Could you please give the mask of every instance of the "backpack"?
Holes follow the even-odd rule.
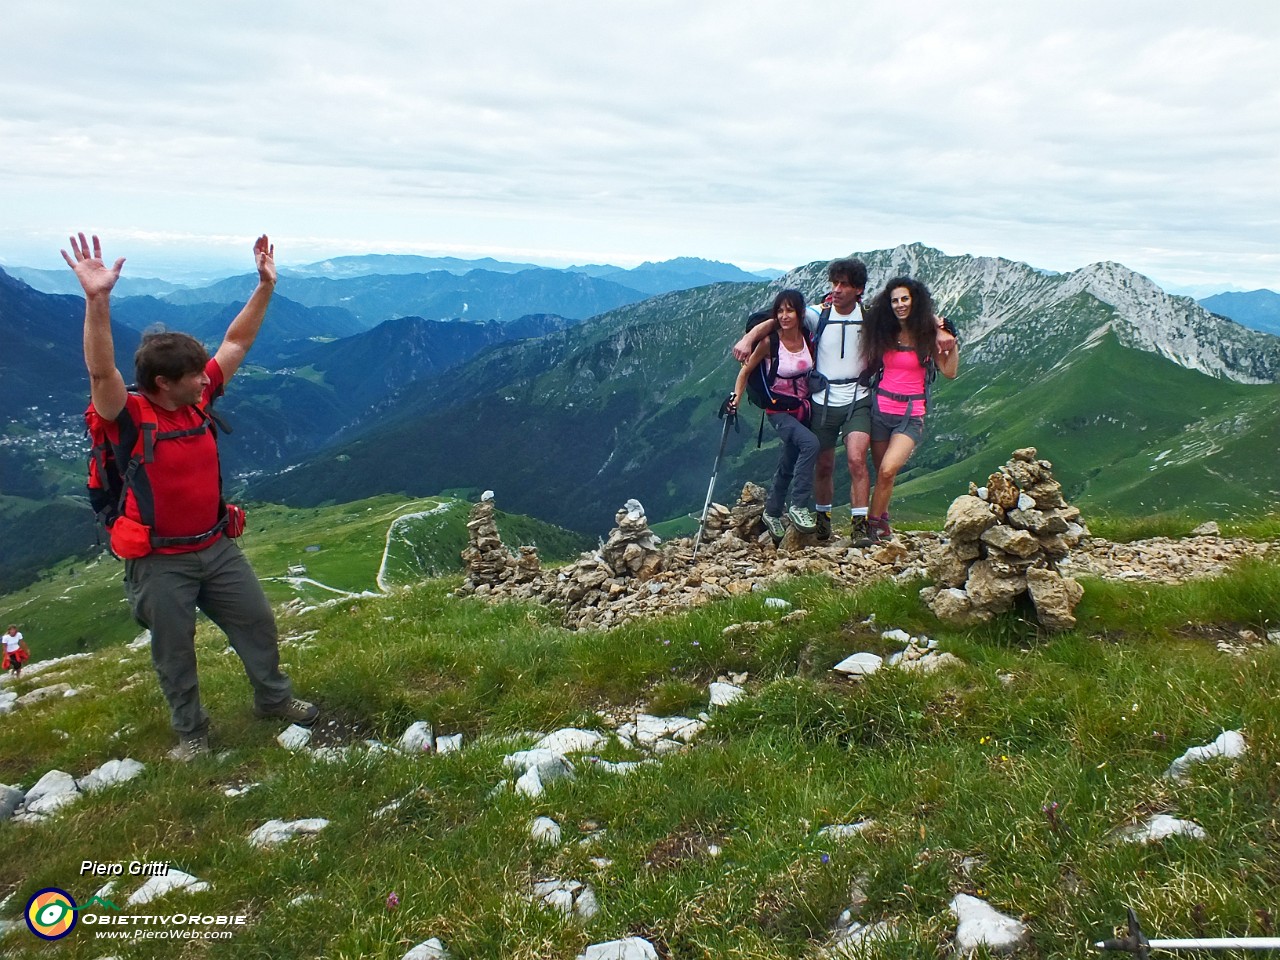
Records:
[[[752,371],[748,378],[745,391],[751,403],[767,412],[780,412],[793,413],[807,406],[807,402],[787,394],[777,394],[773,392],[773,385],[779,377],[777,370],[780,338],[776,329],[769,334],[770,355]],[[744,328],[747,333],[772,316],[768,309],[751,313]],[[816,351],[815,341],[811,339],[802,321],[801,332],[812,361]],[[796,380],[809,377],[809,370],[796,376],[780,378],[784,380]]]
[[[99,530],[107,530],[109,548],[120,559],[137,559],[160,547],[198,544],[214,539],[220,532],[236,538],[243,531],[244,513],[239,507],[220,501],[219,520],[211,530],[193,537],[160,537],[153,534],[154,510],[149,484],[138,484],[138,478],[154,460],[156,442],[211,432],[216,443],[219,426],[227,434],[232,430],[209,409],[213,401],[196,407],[202,420],[199,426],[182,430],[159,431],[157,416],[151,402],[135,387],[128,391],[138,399],[138,419],[131,444],[122,429],[119,446],[108,439],[108,422],[98,414],[91,402],[84,413],[87,434],[91,441],[86,488]],[[131,493],[142,520],[141,524],[127,516],[124,505]],[[121,461],[127,453],[128,458],[122,470]]]

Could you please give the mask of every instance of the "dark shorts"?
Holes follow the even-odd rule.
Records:
[[[870,433],[872,442],[887,441],[893,436],[901,434],[909,437],[917,446],[924,436],[924,417],[904,418],[903,414],[887,414],[869,407]]]
[[[850,432],[870,433],[871,400],[869,395],[850,404],[839,406],[827,406],[814,401],[809,424],[809,428],[818,439],[821,450],[834,449]]]

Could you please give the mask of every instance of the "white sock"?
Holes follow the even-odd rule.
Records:
[[[815,511],[823,513],[830,514],[832,507],[831,503],[824,505],[815,505]]]
[[[864,517],[868,515],[868,507],[851,507],[851,516],[862,516]]]

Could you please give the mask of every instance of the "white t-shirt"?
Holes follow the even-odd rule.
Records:
[[[851,314],[841,315],[833,309],[816,350],[816,370],[830,380],[855,380],[862,372],[866,362],[859,349],[863,319],[862,305],[858,303]],[[869,394],[868,388],[852,383],[841,384],[832,383],[827,391],[812,393],[813,402],[830,406],[845,406]],[[811,335],[816,334],[820,319],[820,308],[810,305],[806,311],[806,325]]]
[[[18,632],[12,635],[5,631],[3,635],[4,646],[5,650],[12,652],[18,650],[23,639],[22,633]]]

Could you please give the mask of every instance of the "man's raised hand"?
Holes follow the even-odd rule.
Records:
[[[277,278],[277,273],[274,261],[274,246],[269,241],[268,236],[264,234],[257,239],[254,245],[254,252],[256,264],[260,280],[275,285]]]
[[[69,238],[74,258],[64,250],[60,251],[64,259],[73,270],[80,282],[87,298],[108,295],[119,278],[125,258],[117,258],[112,268],[107,268],[102,259],[100,240],[96,235],[92,235],[92,254],[84,233],[80,233],[77,237]]]

